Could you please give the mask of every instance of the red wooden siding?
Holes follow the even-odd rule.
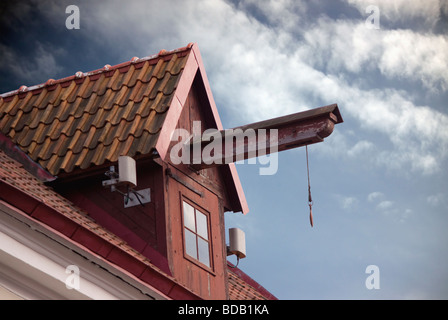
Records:
[[[226,283],[225,254],[223,237],[222,211],[218,197],[198,183],[171,166],[169,166],[178,179],[185,183],[181,183],[177,180],[170,177],[166,179],[167,212],[169,243],[169,260],[173,276],[182,284],[189,288],[204,299],[227,299]],[[183,198],[186,198],[209,213],[211,248],[211,268],[207,268],[186,256],[184,248],[182,211],[182,204]],[[202,196],[198,194],[193,190],[201,191]]]
[[[56,187],[60,193],[82,209],[86,210],[95,221],[114,233],[125,241],[133,248],[147,257],[156,265],[165,271],[169,273],[166,257],[167,253],[165,223],[163,180],[162,169],[159,165],[146,161],[137,165],[137,190],[151,188],[151,202],[143,205],[139,205],[125,209],[123,195],[102,186],[102,181],[108,178],[103,174],[66,182],[62,185]]]
[[[203,298],[208,299],[228,299],[224,218],[224,211],[228,201],[228,197],[220,168],[212,168],[196,172],[187,165],[183,164],[175,165],[169,161],[163,165],[169,170],[165,172],[166,194],[167,230],[169,236],[168,244],[169,260],[173,275],[181,283]],[[204,267],[186,255],[184,248],[184,239],[182,213],[182,201],[186,198],[209,214],[209,225],[211,244],[211,268]],[[214,124],[210,120],[210,115],[204,114],[203,99],[201,99],[200,91],[193,85],[179,119],[177,128],[183,128],[193,134],[193,121],[201,121],[201,132],[207,129]],[[172,141],[171,147],[177,143]]]

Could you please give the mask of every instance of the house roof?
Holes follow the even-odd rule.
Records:
[[[50,79],[46,83],[28,88],[23,86],[12,92],[2,95],[0,101],[0,130],[35,161],[53,175],[58,175],[61,171],[70,172],[76,167],[84,169],[92,165],[100,165],[107,161],[115,162],[120,155],[134,156],[138,154],[148,154],[155,148],[157,140],[192,45],[170,52],[162,51],[157,55],[140,59],[134,58],[124,63],[114,66],[107,65],[100,69],[87,73],[79,72],[72,76],[57,81]]]
[[[23,211],[30,219],[37,220],[48,227],[48,233],[61,234],[74,243],[94,253],[104,259],[109,263],[125,270],[143,282],[173,299],[198,299],[198,296],[180,284],[172,277],[154,265],[144,256],[135,250],[120,238],[98,224],[81,209],[68,200],[57,193],[31,174],[19,163],[0,150],[0,199]]]
[[[178,122],[181,111],[194,80],[199,74],[209,105],[209,111],[217,129],[223,129],[211,92],[197,45],[190,43],[185,47],[170,51],[161,50],[158,54],[139,59],[135,57],[128,61],[114,66],[106,65],[102,68],[89,72],[77,72],[72,76],[57,80],[50,79],[44,83],[29,87],[21,86],[16,90],[0,95],[0,131],[34,161],[53,176],[59,176],[117,161],[119,156],[124,155],[132,157],[151,154],[155,150],[163,160],[168,156],[171,135]],[[230,204],[229,211],[248,213],[248,206],[234,164],[229,164],[223,168]]]
[[[229,296],[230,300],[276,300],[278,299],[267,290],[259,284],[238,268],[232,265],[228,262],[229,289]]]

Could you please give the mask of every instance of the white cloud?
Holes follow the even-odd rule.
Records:
[[[434,26],[437,21],[441,18],[441,11],[445,10],[446,4],[446,0],[396,0],[392,1],[388,0],[347,0],[347,2],[357,8],[361,14],[367,16],[366,11],[367,6],[372,5],[376,5],[380,10],[380,15],[381,19],[386,19],[392,22],[399,23],[406,22],[407,20],[419,18],[423,20],[425,25],[430,26]]]
[[[434,194],[427,197],[427,201],[431,206],[436,207],[443,205],[447,203],[446,198],[446,196],[442,193],[436,193],[438,194]]]
[[[447,158],[448,131],[444,129],[448,126],[448,116],[426,106],[415,105],[410,99],[413,93],[391,89],[361,89],[356,83],[348,83],[346,76],[340,76],[345,72],[357,73],[362,77],[368,77],[368,72],[376,69],[389,79],[397,78],[412,82],[419,81],[431,91],[445,91],[448,87],[448,44],[446,36],[427,34],[423,35],[407,30],[377,32],[368,29],[361,23],[320,18],[312,28],[303,32],[305,42],[302,48],[298,49],[294,57],[304,65],[294,61],[282,75],[293,84],[297,81],[289,75],[294,70],[300,70],[302,75],[307,78],[307,85],[296,85],[298,95],[310,101],[317,96],[320,101],[337,101],[343,111],[357,118],[363,128],[377,131],[388,136],[394,146],[394,150],[386,150],[373,154],[377,164],[395,169],[406,168],[410,172],[420,172],[431,174],[440,170],[440,159]],[[347,154],[352,155],[358,150],[374,151],[373,145],[369,141],[360,142],[355,148],[349,150]],[[320,69],[327,70],[323,74]]]
[[[357,208],[359,204],[359,199],[354,196],[349,196],[338,194],[334,194],[335,199],[336,199],[339,204],[341,208],[347,211],[351,211]]]
[[[435,91],[448,89],[448,37],[444,35],[437,35],[429,33],[421,34],[408,29],[390,30],[372,30],[365,27],[363,21],[334,20],[324,17],[317,20],[313,27],[304,31],[303,35],[307,46],[301,49],[306,59],[315,67],[331,73],[348,72],[360,73],[367,77],[369,71],[378,70],[387,78],[408,80],[421,83],[427,88]]]
[[[355,207],[358,203],[358,202],[357,198],[353,197],[344,197],[342,200],[342,207],[345,209],[351,209]]]
[[[333,20],[326,17],[320,17],[312,27],[302,31],[306,46],[302,50],[304,57],[311,64],[320,69],[324,68],[327,72],[336,73],[342,70],[356,73],[360,72],[364,72],[375,67],[375,61],[381,54],[381,46],[379,45],[381,40],[381,33],[367,29],[362,21],[338,20]]]
[[[440,170],[440,160],[446,159],[448,151],[448,131],[444,128],[448,128],[448,116],[426,106],[417,106],[403,96],[402,92],[393,89],[383,90],[362,90],[343,82],[338,82],[333,78],[329,76],[323,78],[320,84],[315,83],[315,92],[319,92],[322,96],[338,102],[342,113],[347,113],[358,120],[360,125],[364,132],[375,132],[386,138],[393,144],[393,148],[384,149],[380,152],[370,153],[378,165],[385,165],[393,169],[403,169],[409,172],[421,172],[429,175]],[[363,144],[374,152],[371,144]]]
[[[347,151],[347,155],[350,157],[357,157],[365,153],[370,151],[373,147],[373,145],[370,141],[362,140],[360,141],[359,141],[351,148]]]
[[[446,36],[415,33],[409,30],[394,30],[387,31],[382,39],[383,52],[378,62],[378,66],[382,73],[388,77],[406,78],[412,80],[419,80],[425,87],[434,91],[442,90],[446,91],[448,87],[448,41]]]
[[[379,199],[380,199],[384,198],[384,194],[382,192],[377,191],[370,193],[367,197],[367,199],[369,202],[373,202]]]
[[[377,208],[381,210],[385,210],[390,209],[393,205],[394,203],[392,201],[386,200],[384,200],[380,202],[377,206]]]

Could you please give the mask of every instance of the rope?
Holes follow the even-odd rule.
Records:
[[[310,210],[310,217],[309,215],[311,227],[313,227],[313,219],[312,210],[313,202],[311,194],[310,178],[309,167],[309,163],[308,148],[306,144],[306,154],[307,168],[308,186],[308,203]]]

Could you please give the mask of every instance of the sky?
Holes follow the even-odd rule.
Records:
[[[260,175],[261,163],[236,165],[250,209],[248,214],[226,213],[226,227],[240,227],[246,234],[247,257],[239,262],[240,268],[280,299],[448,299],[448,62],[448,0],[331,0],[309,1],[252,0],[112,1],[1,1],[0,9],[0,93],[16,90],[22,85],[29,86],[91,70],[158,53],[162,49],[176,49],[194,41],[199,46],[214,98],[224,127],[228,128],[336,103],[344,120],[325,141],[309,147],[310,182],[313,201],[314,228],[309,225],[309,215],[305,149],[300,148],[278,153],[278,170],[273,175]],[[79,29],[67,29],[66,24],[72,13],[65,10],[70,4],[79,7]]]

